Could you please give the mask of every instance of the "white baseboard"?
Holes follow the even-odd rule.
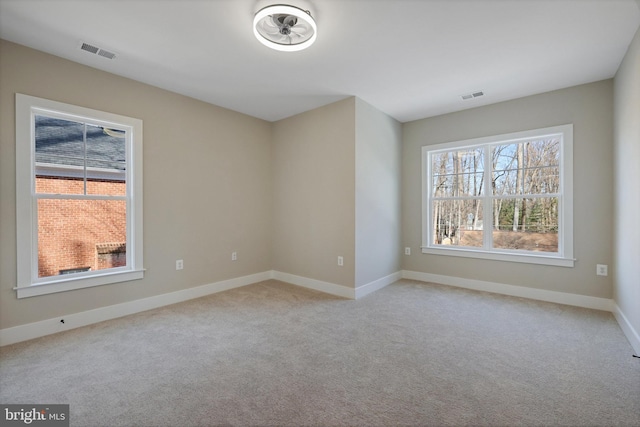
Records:
[[[400,279],[401,273],[395,273],[358,288],[358,290],[344,286],[276,271],[267,271],[261,273],[245,276],[151,297],[58,317],[0,330],[0,346],[4,346],[84,326],[181,302],[270,279],[274,279],[330,294],[350,299],[364,296]]]
[[[640,335],[638,331],[636,331],[627,318],[621,310],[618,305],[614,303],[613,313],[624,334],[630,343],[636,354],[640,356]]]
[[[356,299],[355,289],[332,283],[281,272],[273,270],[271,278],[284,282],[311,289],[333,295],[351,299]]]
[[[476,290],[526,298],[575,306],[612,312],[613,306],[613,301],[609,299],[545,290],[477,280],[448,276],[404,270],[401,276],[406,279],[416,280],[441,284]]]
[[[402,272],[398,271],[387,276],[381,278],[374,281],[358,287],[355,290],[355,299],[359,299],[365,296],[383,288],[401,279],[402,277]]]
[[[402,272],[397,272],[371,282],[354,289],[346,286],[295,275],[277,271],[273,271],[272,278],[281,281],[310,289],[316,290],[325,293],[350,299],[359,299],[384,287],[402,278]]]
[[[270,279],[272,275],[271,271],[264,272],[209,284],[146,298],[54,318],[0,330],[0,346],[3,346],[28,340],[120,317],[189,300]],[[60,323],[63,318],[65,323]]]
[[[271,279],[275,279],[292,284],[349,299],[361,298],[403,278],[521,297],[613,312],[623,331],[629,340],[636,353],[640,354],[640,337],[619,308],[612,300],[608,299],[496,283],[404,270],[376,280],[355,289],[345,286],[272,270],[255,274],[213,283],[183,290],[54,318],[0,330],[0,347],[80,327],[185,301]]]

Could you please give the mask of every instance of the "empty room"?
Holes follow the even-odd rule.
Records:
[[[640,426],[640,64],[640,0],[294,0],[282,3],[265,0],[0,0],[0,424],[10,426],[402,426]]]

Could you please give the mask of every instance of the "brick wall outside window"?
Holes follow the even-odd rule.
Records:
[[[79,200],[39,199],[38,204],[38,277],[54,276],[65,270],[90,268],[96,270],[126,265],[126,202],[119,200]],[[36,176],[36,191],[40,193],[61,194],[83,194],[83,179]],[[125,183],[121,181],[97,180],[87,180],[87,194],[125,195]]]

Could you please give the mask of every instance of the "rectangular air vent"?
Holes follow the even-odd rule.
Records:
[[[81,49],[91,53],[96,54],[99,50],[99,48],[94,46],[87,43],[82,43],[81,48]]]
[[[98,55],[109,59],[114,59],[116,55],[115,54],[115,53],[110,52],[103,49],[101,49],[98,51]]]
[[[461,97],[464,101],[465,100],[476,98],[484,95],[483,91],[477,91],[469,94],[461,95]]]
[[[108,59],[114,59],[116,56],[116,54],[107,50],[98,47],[90,44],[88,43],[82,42],[80,46],[80,49],[93,54],[98,54],[96,55],[101,56]]]

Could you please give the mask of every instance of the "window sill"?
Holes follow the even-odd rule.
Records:
[[[142,279],[144,276],[144,269],[139,270],[132,270],[104,273],[99,275],[95,274],[90,277],[64,278],[63,279],[14,288],[17,292],[17,299],[29,297],[73,290],[110,284],[115,283]]]
[[[491,260],[532,264],[567,267],[573,268],[576,260],[572,258],[565,258],[554,256],[548,256],[529,253],[525,254],[509,253],[489,252],[481,250],[456,248],[446,248],[422,247],[422,253],[435,255],[460,257]]]

